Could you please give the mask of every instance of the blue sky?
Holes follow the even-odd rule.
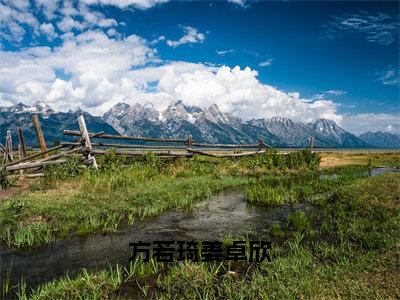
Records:
[[[34,0],[0,1],[0,74],[3,83],[0,87],[0,105],[11,105],[20,101],[30,104],[39,100],[61,110],[80,106],[95,114],[100,114],[118,102],[137,103],[148,102],[161,109],[172,102],[181,99],[184,103],[206,107],[216,102],[221,109],[246,119],[277,116],[287,117],[302,122],[314,121],[319,118],[333,119],[347,129],[357,133],[367,130],[381,130],[400,132],[399,63],[399,2],[358,1],[354,2],[240,1],[95,0],[65,1]]]

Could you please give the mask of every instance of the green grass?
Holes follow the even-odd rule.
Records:
[[[265,261],[260,264],[238,263],[225,262],[214,264],[184,262],[168,264],[140,264],[135,268],[145,270],[140,272],[108,270],[92,273],[85,272],[74,278],[65,278],[56,280],[37,289],[29,296],[33,299],[53,299],[65,295],[77,298],[101,299],[115,297],[129,284],[143,297],[163,299],[175,299],[179,298],[192,299],[296,299],[301,298],[322,299],[336,299],[340,298],[353,299],[397,299],[400,294],[400,272],[400,210],[400,174],[387,174],[375,177],[358,178],[344,169],[342,175],[331,179],[314,179],[323,183],[310,183],[310,195],[319,194],[322,199],[318,202],[324,220],[316,227],[316,236],[311,237],[305,234],[315,220],[313,215],[297,212],[288,217],[286,230],[274,223],[269,232],[272,236],[281,239],[280,245],[273,243],[272,262]],[[288,174],[263,180],[274,180],[274,184],[282,184],[292,176],[296,182],[308,182],[315,177],[305,174],[303,180]],[[285,234],[286,231],[296,231],[292,234]],[[231,236],[225,240],[232,240]]]
[[[300,168],[313,168],[318,156],[305,151],[292,154],[290,159],[285,157],[278,159],[279,155],[274,152],[249,158],[215,160],[202,157],[172,161],[166,161],[150,155],[135,159],[116,156],[114,151],[99,158],[100,171],[88,170],[84,171],[79,166],[79,157],[69,159],[65,165],[44,168],[44,176],[32,184],[27,192],[0,202],[0,240],[10,247],[36,246],[49,243],[58,238],[65,238],[75,234],[84,235],[98,231],[107,232],[116,232],[122,221],[126,220],[131,224],[138,218],[157,215],[168,209],[181,208],[191,209],[196,200],[208,198],[214,193],[224,189],[246,185],[254,182],[254,175],[285,167],[296,165]]]

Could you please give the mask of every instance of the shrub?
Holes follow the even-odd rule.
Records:
[[[8,173],[5,169],[6,168],[2,168],[0,171],[0,189],[5,190],[3,189],[7,189],[10,185],[10,182],[7,177]]]

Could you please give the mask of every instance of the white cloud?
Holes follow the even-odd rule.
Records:
[[[280,116],[303,122],[310,122],[322,117],[342,123],[353,130],[365,129],[363,122],[374,120],[372,127],[380,129],[384,128],[396,131],[400,128],[393,115],[382,114],[343,116],[337,113],[337,104],[325,98],[326,94],[338,96],[345,94],[340,90],[329,90],[313,99],[305,99],[297,92],[288,93],[258,81],[256,71],[246,68],[215,67],[210,65],[176,61],[166,63],[157,58],[157,51],[151,47],[167,38],[161,36],[149,42],[136,35],[124,36],[117,31],[118,26],[124,25],[95,10],[95,5],[112,5],[122,8],[131,7],[145,9],[167,1],[159,0],[81,0],[76,2],[66,1],[35,0],[35,8],[42,9],[48,20],[40,24],[34,14],[29,0],[18,0],[9,5],[0,4],[0,19],[1,37],[20,43],[27,32],[32,31],[32,38],[45,33],[49,40],[56,38],[61,30],[60,45],[55,47],[27,47],[22,50],[13,52],[0,50],[0,105],[10,105],[21,101],[30,104],[38,100],[48,103],[56,109],[65,111],[80,106],[91,113],[100,115],[118,102],[137,103],[151,102],[160,109],[164,108],[174,101],[182,100],[189,105],[195,105],[205,108],[215,103],[225,112],[231,113],[244,119]],[[178,40],[166,40],[167,44],[173,48],[184,44],[204,42],[206,36],[193,27],[181,26],[185,34]],[[389,71],[381,75],[381,79],[384,84],[391,84],[397,74]],[[220,50],[216,54],[223,55],[235,52],[233,50]],[[272,58],[259,64],[261,66],[271,65]]]
[[[189,73],[175,74],[173,69],[167,71],[158,84],[158,91],[171,95],[173,99],[180,99],[185,103],[202,107],[207,107],[215,103],[220,107],[222,111],[229,112],[244,119],[258,118],[280,116],[300,121],[307,122],[322,118],[330,119],[340,122],[342,118],[336,112],[336,107],[333,102],[326,100],[320,100],[307,103],[301,99],[298,93],[289,94],[281,91],[269,85],[260,83],[256,77],[257,72],[247,67],[243,70],[238,67],[232,68],[225,66],[215,70],[199,70]]]
[[[29,2],[23,1],[10,2],[12,3],[7,5],[0,3],[0,28],[1,30],[0,37],[8,41],[16,43],[21,43],[24,37],[26,31],[23,26],[31,27],[30,28],[33,32],[37,34],[39,27],[39,23],[37,19],[29,10]]]
[[[370,131],[389,131],[400,134],[400,114],[398,113],[391,114],[383,113],[364,113],[355,115],[351,114],[347,114],[343,115],[343,120],[342,124],[343,128],[357,135]]]
[[[233,53],[236,51],[232,49],[229,50],[222,50],[216,51],[217,54],[221,56],[225,56],[227,54]]]
[[[30,104],[40,99],[60,110],[66,110],[80,106],[95,114],[101,114],[119,101],[131,103],[149,101],[157,107],[162,108],[179,99],[190,105],[197,105],[204,108],[216,103],[223,111],[232,113],[245,119],[266,117],[281,116],[305,122],[312,121],[319,118],[325,118],[340,121],[342,117],[337,114],[335,104],[328,100],[320,100],[307,103],[300,97],[299,93],[286,93],[258,81],[256,71],[249,69],[231,68],[224,66],[219,68],[184,62],[172,62],[158,66],[148,67],[149,62],[161,63],[155,55],[155,50],[148,47],[149,43],[135,35],[120,39],[111,38],[101,31],[88,31],[76,36],[72,34],[65,36],[62,45],[53,49],[46,47],[32,47],[19,52],[0,51],[0,76],[7,79],[0,83],[0,101],[15,103],[21,101]],[[150,83],[156,83],[156,89],[147,90]]]
[[[240,5],[241,6],[245,6],[246,0],[228,0],[228,2],[229,2]]]
[[[272,65],[273,59],[269,59],[265,61],[259,63],[259,66],[262,67],[270,66]]]
[[[46,35],[48,40],[52,40],[57,37],[58,37],[58,35],[54,30],[54,26],[50,23],[44,23],[40,25],[40,31]]]
[[[393,43],[398,35],[399,22],[397,17],[393,17],[387,14],[374,12],[374,13],[361,12],[358,14],[346,14],[339,16],[333,16],[329,22],[325,26],[325,33],[328,38],[335,38],[348,35],[356,34],[362,37],[369,42],[384,45],[388,45]]]
[[[54,14],[58,6],[59,0],[35,0],[35,4],[44,14],[48,19],[53,19],[55,15],[56,14]]]
[[[160,41],[164,41],[165,40],[165,36],[163,35],[162,35],[157,38],[153,39],[150,43],[153,45],[154,45],[160,42]]]
[[[328,94],[336,96],[340,96],[346,94],[346,91],[335,89],[331,90],[324,91],[326,92],[324,93]]]
[[[195,28],[188,26],[181,26],[186,34],[177,41],[167,40],[167,44],[171,47],[177,47],[184,44],[191,43],[202,43],[205,39],[205,34],[201,33]]]
[[[89,5],[95,4],[106,5],[112,5],[121,8],[126,8],[131,6],[140,9],[148,9],[157,5],[160,4],[168,2],[170,0],[79,0],[82,2]]]
[[[400,82],[400,72],[396,73],[397,72],[393,69],[388,69],[387,71],[380,73],[380,75],[379,79],[382,83],[384,85],[398,85]]]
[[[120,87],[126,78],[137,85],[137,83],[128,78],[131,69],[143,66],[149,62],[157,62],[154,51],[146,46],[146,41],[135,35],[129,36],[120,40],[112,39],[100,31],[88,31],[77,36],[68,36],[60,47],[52,49],[45,47],[33,47],[23,51],[15,52],[0,51],[0,77],[5,79],[0,82],[0,88],[1,92],[0,99],[13,103],[21,101],[29,104],[39,100],[52,104],[56,109],[64,110],[81,105],[93,110],[95,106],[107,101],[121,94]],[[62,71],[66,78],[57,78],[56,73]]]

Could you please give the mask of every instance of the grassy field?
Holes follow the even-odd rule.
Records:
[[[287,168],[300,170],[318,167],[319,157],[306,150],[283,157],[273,152],[269,155],[258,156],[234,160],[205,158],[183,159],[167,162],[153,156],[147,156],[140,160],[127,161],[111,153],[101,158],[99,164],[102,168],[99,173],[91,170],[82,172],[77,161],[72,158],[67,164],[57,167],[49,167],[44,170],[45,176],[32,183],[28,190],[0,202],[0,241],[11,247],[32,246],[51,243],[55,238],[65,238],[75,234],[89,234],[97,231],[108,232],[116,232],[120,223],[125,219],[130,225],[137,218],[156,215],[168,209],[177,208],[191,208],[196,200],[206,198],[221,190],[250,184],[266,172],[281,172]]]
[[[396,167],[400,168],[400,152],[357,152],[337,152],[321,153],[321,162],[320,167],[323,169],[340,166],[343,166],[351,164],[367,164],[369,163],[376,166],[381,166]]]
[[[99,272],[84,271],[74,278],[65,277],[40,286],[33,291],[26,291],[22,282],[18,290],[19,299],[121,299],[144,298],[175,299],[252,299],[343,298],[396,299],[400,297],[400,214],[400,174],[388,174],[366,178],[365,173],[373,164],[394,166],[399,154],[387,154],[375,157],[375,153],[345,159],[347,166],[340,163],[322,171],[317,171],[319,158],[307,152],[284,158],[273,153],[268,156],[234,160],[217,160],[201,157],[167,163],[150,156],[140,161],[130,162],[129,167],[122,167],[129,162],[119,160],[111,154],[103,158],[99,165],[108,165],[98,173],[77,170],[73,161],[63,167],[46,170],[46,177],[38,180],[25,192],[0,203],[0,226],[2,242],[14,247],[31,246],[47,243],[74,234],[88,234],[96,231],[117,232],[119,223],[124,219],[131,223],[137,218],[158,214],[165,210],[178,207],[190,209],[195,201],[224,188],[241,186],[246,189],[247,201],[259,206],[276,206],[288,203],[307,203],[317,209],[309,214],[302,211],[288,215],[285,226],[272,225],[267,236],[273,243],[271,262],[253,263],[240,262],[204,263],[185,262],[164,264],[155,262],[145,263],[138,261],[126,268],[115,266]],[[323,155],[322,162],[330,156]]]

